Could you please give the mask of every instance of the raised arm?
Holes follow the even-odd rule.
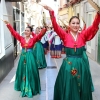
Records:
[[[35,37],[37,35],[33,32],[32,31],[32,36]]]
[[[60,37],[63,41],[64,41],[66,33],[61,27],[57,24],[56,19],[54,15],[54,11],[49,7],[48,6],[44,6],[45,9],[49,11],[50,16],[54,30]]]
[[[16,39],[20,41],[21,37],[19,34],[19,33],[16,32],[10,24],[6,21],[4,21],[6,25],[11,33]]]
[[[43,28],[40,33],[36,36],[35,36],[33,40],[35,41],[33,42],[38,42],[46,32],[48,30],[45,28]]]
[[[83,38],[84,36],[85,41],[88,41],[92,39],[96,34],[99,28],[100,18],[100,14],[98,13],[97,13],[93,22],[92,25],[83,31],[82,32]]]
[[[56,19],[54,15],[54,11],[49,11],[51,20],[52,22],[53,28],[54,26],[54,31],[58,34],[63,41],[64,41],[66,34],[66,32],[57,24]]]

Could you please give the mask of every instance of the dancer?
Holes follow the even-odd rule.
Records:
[[[55,55],[55,48],[54,41],[54,37],[56,33],[55,34],[54,29],[55,28],[51,27],[51,30],[49,34],[49,37],[48,42],[49,40],[50,53],[51,58],[56,58]]]
[[[33,54],[33,49],[32,49],[35,43],[40,40],[45,33],[46,32],[46,28],[43,29],[39,35],[32,38],[31,37],[32,32],[32,28],[28,26],[28,28],[27,26],[25,30],[24,34],[25,32],[25,37],[20,36],[19,33],[16,32],[9,23],[10,22],[4,21],[12,35],[20,42],[22,47],[22,51],[20,57],[16,73],[16,75],[14,89],[18,91],[22,91],[21,92],[22,97],[28,96],[27,97],[31,98],[35,95],[39,93],[40,95],[41,90],[40,81],[39,74],[36,61]]]
[[[48,52],[49,46],[48,39],[49,27],[47,27],[47,30],[44,36],[42,37],[41,42],[43,46],[43,47],[46,55]]]
[[[66,55],[66,58],[64,59],[60,69],[55,83],[54,92],[54,99],[52,100],[93,100],[92,97],[92,92],[94,91],[94,87],[93,86],[91,74],[89,64],[88,58],[86,52],[85,46],[87,41],[90,41],[96,34],[99,28],[100,18],[100,12],[97,13],[95,18],[91,26],[86,29],[80,33],[78,33],[78,32],[80,25],[80,21],[78,17],[77,16],[73,16],[69,21],[70,32],[66,34],[66,32],[57,24],[56,19],[54,15],[54,11],[49,7],[45,5],[44,8],[49,11],[53,27],[54,27],[54,31],[58,34],[63,41],[64,43]]]
[[[37,42],[36,42],[33,48],[33,52],[36,59],[37,65],[38,63],[38,68],[42,68],[40,69],[45,68],[47,67],[47,65],[45,57],[44,49],[41,42],[39,41]],[[40,33],[40,29],[37,27],[35,31],[35,35],[38,36]],[[33,33],[33,35],[34,35],[34,34]]]
[[[49,41],[53,41],[51,43],[51,50],[53,50],[54,53],[54,57],[51,53],[51,57],[54,58],[52,57],[57,58],[61,58],[61,52],[62,46],[60,37],[58,36],[56,32],[53,32],[49,39]],[[52,48],[52,46],[53,46],[53,47]],[[55,49],[53,49],[53,48],[54,48]],[[53,51],[51,51],[51,52],[52,52]]]

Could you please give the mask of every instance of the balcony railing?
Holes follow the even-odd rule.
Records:
[[[42,1],[40,0],[36,0],[37,3]]]
[[[69,0],[69,2],[68,3],[63,5],[63,8],[68,8],[66,7],[73,6],[75,4],[82,2],[80,1],[85,1],[83,0]]]
[[[25,2],[28,0],[4,0],[7,2],[23,2],[21,1]],[[0,0],[0,1],[1,1],[2,0]]]
[[[70,1],[71,5],[73,5],[77,3],[81,3],[80,2],[85,0],[72,0]]]

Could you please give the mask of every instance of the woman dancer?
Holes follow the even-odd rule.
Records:
[[[46,68],[47,66],[46,60],[45,57],[44,49],[41,42],[40,41],[36,42],[36,43],[33,48],[33,52],[36,59],[37,65],[38,63],[38,68]],[[37,27],[35,31],[35,35],[38,36],[40,33],[40,29]]]
[[[91,74],[90,70],[89,63],[85,48],[86,42],[91,40],[96,34],[99,28],[100,18],[100,12],[97,13],[95,18],[91,26],[86,29],[80,33],[78,33],[78,32],[80,25],[80,21],[78,17],[77,16],[73,16],[69,21],[69,25],[70,29],[69,33],[66,34],[66,32],[60,28],[56,21],[54,14],[54,12],[51,7],[45,6],[44,7],[45,9],[49,11],[53,27],[54,27],[54,31],[58,34],[64,43],[66,55],[66,58],[64,59],[59,72],[55,83],[54,92],[54,99],[52,100],[93,100],[92,97],[92,92],[94,91],[94,87],[93,86]]]
[[[25,97],[26,96],[30,98],[39,93],[40,94],[41,89],[40,85],[40,81],[38,69],[36,61],[33,54],[33,47],[36,42],[40,40],[45,33],[46,32],[46,28],[43,29],[39,35],[32,38],[31,37],[32,32],[32,28],[28,26],[27,28],[26,26],[25,33],[25,37],[20,36],[19,33],[16,32],[9,23],[10,22],[4,21],[12,35],[21,43],[22,49],[22,50],[19,61],[16,73],[15,84],[14,89],[18,91],[22,91],[21,92],[22,97]]]

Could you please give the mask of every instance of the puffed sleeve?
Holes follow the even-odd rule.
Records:
[[[43,28],[39,34],[33,38],[33,39],[35,43],[40,40],[45,33],[46,33],[47,29],[45,28]]]
[[[82,34],[83,36],[85,41],[88,41],[92,39],[96,34],[99,28],[100,18],[100,14],[98,13],[97,13],[93,22],[92,25],[83,31],[82,30]]]
[[[20,37],[19,33],[16,32],[10,24],[7,24],[7,26],[12,35],[18,40],[20,41],[21,39],[21,35]]]
[[[54,15],[54,11],[49,11],[50,16],[54,30],[64,42],[65,37],[66,39],[67,37],[65,36],[67,36],[66,32],[57,24],[56,19]]]

